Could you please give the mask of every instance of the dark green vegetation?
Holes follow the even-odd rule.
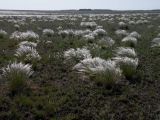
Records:
[[[75,21],[70,21],[38,22],[30,23],[27,25],[20,27],[20,31],[32,30],[40,35],[40,42],[38,45],[37,49],[42,58],[33,69],[35,71],[29,82],[29,87],[24,91],[18,94],[11,93],[5,81],[1,77],[0,92],[0,120],[111,120],[159,120],[160,118],[160,48],[150,48],[150,43],[153,38],[155,38],[160,31],[158,27],[160,24],[160,19],[152,20],[149,24],[137,25],[129,25],[128,32],[136,31],[142,35],[135,49],[138,55],[139,61],[138,71],[132,79],[128,80],[128,84],[116,85],[111,88],[107,88],[101,85],[93,83],[88,80],[82,80],[72,69],[74,62],[65,64],[63,56],[64,51],[70,48],[80,48],[88,44],[92,47],[93,41],[86,41],[81,38],[75,37],[69,37],[63,38],[60,36],[56,35],[50,38],[42,37],[42,30],[49,27],[55,31],[58,26],[63,26],[64,29],[81,29],[79,25],[81,20]],[[18,42],[6,38],[4,39],[0,39],[0,68],[5,67],[9,62],[14,60],[14,55]],[[105,21],[96,21],[97,24],[102,26],[107,31],[109,36],[113,38],[116,42],[115,46],[120,46],[120,42],[122,38],[118,38],[114,33],[118,28],[116,23],[109,23]],[[93,56],[98,56],[105,59],[112,57],[112,48],[108,49],[109,48],[101,47],[103,48],[91,51]],[[1,18],[0,26],[3,30],[7,31],[9,35],[15,31],[13,24],[9,23]],[[54,43],[48,44],[43,42],[50,40]],[[147,28],[150,24],[153,25],[151,28]],[[37,29],[38,27],[42,28],[41,30]],[[155,17],[155,15],[150,17]]]

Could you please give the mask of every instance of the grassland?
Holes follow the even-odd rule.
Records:
[[[83,17],[89,19],[89,15],[84,15],[82,17],[72,16],[77,20],[71,20],[71,18],[67,16],[59,16],[62,20],[55,19],[48,17],[25,17],[25,24],[20,26],[19,31],[24,32],[28,30],[32,30],[39,35],[39,42],[37,46],[37,49],[42,59],[33,67],[34,73],[29,79],[29,84],[24,90],[17,93],[11,92],[7,83],[1,76],[0,81],[0,120],[137,120],[160,120],[160,70],[160,48],[151,48],[151,42],[160,32],[159,24],[160,26],[160,17],[156,14],[147,14],[144,18],[148,20],[148,23],[131,25],[127,24],[127,32],[137,31],[141,36],[135,48],[139,60],[139,64],[137,70],[132,79],[128,80],[122,78],[121,83],[110,88],[104,86],[100,84],[97,84],[88,79],[84,79],[72,69],[75,61],[68,62],[66,63],[63,55],[65,51],[71,48],[81,48],[84,46],[92,46],[98,41],[99,37],[94,40],[86,40],[82,37],[70,36],[63,37],[58,34],[57,28],[61,25],[63,29],[84,30],[80,25]],[[15,61],[15,51],[20,41],[10,39],[9,36],[15,31],[14,22],[8,22],[13,18],[16,22],[24,17],[0,17],[0,29],[4,30],[9,34],[4,38],[0,38],[0,68],[6,67],[11,62]],[[118,23],[125,20],[119,20],[113,14],[113,21],[103,20],[101,19],[107,17],[102,15],[102,18],[93,20],[99,25],[104,27],[102,28],[107,31],[107,35],[112,38],[115,42],[114,46],[110,48],[104,47],[94,49],[90,49],[91,53],[93,57],[100,57],[106,60],[114,56],[113,51],[116,47],[122,46],[121,39],[124,37],[115,36],[115,31],[119,28]],[[50,37],[43,36],[42,32],[45,28],[54,30],[55,34]],[[135,19],[139,20],[144,14],[141,15],[137,15]],[[123,14],[117,16],[121,18]],[[48,45],[47,41],[52,41]],[[132,14],[128,14],[132,18]],[[125,16],[126,19],[129,16]],[[20,22],[15,23],[19,24]]]

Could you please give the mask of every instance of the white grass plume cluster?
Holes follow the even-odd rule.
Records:
[[[3,70],[2,76],[6,78],[8,80],[12,80],[18,78],[16,77],[24,78],[25,79],[30,77],[33,73],[32,69],[31,68],[32,66],[28,64],[24,64],[20,62],[21,63],[13,62],[15,63],[9,64],[6,68],[2,68],[2,72]]]
[[[25,60],[33,60],[31,59],[36,60],[40,60],[41,58],[41,57],[35,48],[27,46],[22,45],[22,46],[19,47],[16,51],[16,52],[15,56],[19,58],[23,58]]]
[[[0,32],[0,38],[4,38],[9,34],[7,32],[1,29]]]
[[[94,40],[95,39],[95,35],[92,33],[85,35],[82,37],[85,38],[87,40]]]
[[[73,36],[74,35],[74,31],[71,29],[67,29],[69,30],[61,30],[57,33],[63,37],[69,36]]]
[[[92,33],[93,32],[87,29],[85,30],[75,30],[69,29],[67,30],[61,30],[57,33],[63,37],[71,36],[80,37],[84,36],[84,35]]]
[[[12,36],[11,34],[10,39],[19,40],[38,40],[39,39],[39,35],[32,31],[22,32],[14,31],[16,32],[12,33]]]
[[[141,36],[138,32],[134,31],[130,33],[129,36],[132,37],[136,38],[137,39],[141,38]]]
[[[83,48],[79,49],[81,48],[74,49],[72,48],[64,52],[64,58],[67,60],[73,60],[74,59],[79,61],[84,59],[91,58],[92,57],[89,50],[85,48]]]
[[[158,38],[154,38],[151,42],[151,47],[160,47],[160,37]]]
[[[115,43],[115,41],[110,37],[105,37],[101,39],[97,42],[100,44],[100,45],[108,47],[112,47]]]
[[[103,36],[107,35],[107,33],[104,29],[100,28],[95,30],[94,29],[93,34],[95,34],[97,36]]]
[[[51,29],[44,29],[43,31],[43,35],[46,36],[50,37],[54,35],[54,31]]]
[[[130,25],[135,25],[136,23],[136,22],[132,20],[128,22]]]
[[[99,78],[95,80],[98,82],[108,83],[109,82],[114,83],[119,80],[121,75],[121,71],[120,68],[117,67],[115,62],[110,60],[107,60],[107,61],[98,57],[94,58],[91,58],[85,59],[73,67],[73,69],[79,72],[80,73],[82,73],[91,77],[92,77],[92,76],[97,78],[97,77]]]
[[[19,30],[20,26],[17,24],[15,24],[14,27],[16,30]]]
[[[27,41],[24,41],[20,42],[18,46],[20,47],[21,46],[26,46],[36,48],[37,47],[37,43]]]
[[[119,22],[118,24],[120,28],[126,28],[127,26],[127,24],[123,22]]]
[[[20,62],[19,63],[15,62],[11,64],[10,64],[6,67],[2,68],[2,75],[3,79],[5,79],[9,86],[10,91],[15,93],[15,92],[17,93],[18,91],[18,93],[23,91],[27,84],[30,76],[34,73],[33,72],[31,68],[32,66],[29,64],[24,64]]]
[[[114,60],[115,61],[117,65],[119,65],[121,70],[122,70],[123,75],[128,79],[130,79],[135,73],[137,69],[138,63],[138,58],[132,59],[134,58],[124,57],[118,57],[114,58]]]
[[[128,37],[126,37],[122,39],[122,43],[123,43],[128,47],[135,47],[137,44],[137,39],[134,37],[126,36]]]
[[[117,36],[127,36],[128,34],[129,33],[125,30],[116,30],[115,33]]]
[[[134,49],[133,48],[125,47],[120,47],[115,50],[115,53],[116,51],[115,56],[119,57],[123,57],[136,58],[137,56],[137,55]]]
[[[82,27],[93,28],[97,26],[96,22],[81,22],[80,25]]]

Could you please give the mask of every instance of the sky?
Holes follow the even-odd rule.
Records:
[[[76,9],[104,9],[121,10],[147,10],[156,9],[160,9],[160,0],[0,0],[0,9],[7,9],[26,10],[57,10]]]

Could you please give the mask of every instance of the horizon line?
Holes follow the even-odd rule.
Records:
[[[82,8],[78,9],[54,9],[56,10],[52,9],[53,10],[47,9],[49,10],[45,9],[0,9],[0,11],[68,11],[72,10],[76,11],[83,10],[101,10],[116,11],[149,11],[160,10],[160,9],[124,9],[126,10],[122,9],[97,9],[85,8]]]

